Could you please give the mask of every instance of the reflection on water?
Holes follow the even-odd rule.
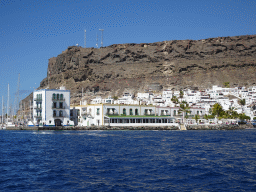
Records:
[[[256,191],[256,168],[255,164],[256,152],[256,130],[244,130],[242,131],[119,131],[0,131],[0,185],[2,190],[7,191],[94,191],[200,191]]]

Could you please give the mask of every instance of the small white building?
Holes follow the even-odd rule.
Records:
[[[70,91],[64,89],[66,88],[62,87],[58,90],[54,89],[47,89],[37,90],[33,92],[33,121],[35,125],[37,125],[41,124],[45,126],[70,126],[74,125],[72,121],[70,121]]]

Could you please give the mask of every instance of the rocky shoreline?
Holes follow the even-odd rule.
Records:
[[[59,127],[17,127],[7,128],[6,130],[54,130],[58,131],[67,130],[115,130],[180,130],[179,127],[173,126],[167,126],[155,127],[145,126],[135,127],[131,126],[123,127],[100,126],[80,127],[76,126],[76,127],[69,126],[71,127],[57,126]],[[187,125],[186,128],[188,130],[238,130],[252,128],[254,127],[250,124],[242,125],[229,125],[222,124],[218,125]]]
[[[252,128],[254,127],[250,124],[240,125],[235,124],[233,125],[220,124],[216,125],[189,125],[185,128],[188,130],[238,130]]]

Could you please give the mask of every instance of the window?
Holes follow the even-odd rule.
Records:
[[[80,109],[78,109],[77,112],[77,116],[80,116]]]
[[[59,104],[59,108],[62,109],[63,107],[63,102],[60,102]]]
[[[100,115],[100,108],[97,108],[97,111],[96,115]]]
[[[51,124],[51,120],[49,120],[50,125]]]
[[[56,110],[53,110],[53,116],[56,117]]]
[[[70,116],[73,116],[73,110],[70,110]]]
[[[57,94],[57,100],[59,100],[59,94]]]
[[[52,96],[52,99],[55,100],[56,98],[55,92]]]
[[[199,111],[197,111],[197,115],[199,115]]]
[[[60,100],[63,100],[63,94],[60,94]]]
[[[130,115],[133,115],[133,112],[131,108],[130,111]]]
[[[123,111],[123,115],[126,115],[126,109],[124,107]]]
[[[62,117],[63,117],[63,111],[61,109],[59,112],[59,116]]]
[[[176,116],[176,110],[174,110],[174,116]]]
[[[138,109],[135,109],[135,115],[138,115]]]
[[[55,102],[53,102],[53,108],[57,108],[57,103]]]

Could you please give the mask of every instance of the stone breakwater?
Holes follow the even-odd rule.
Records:
[[[252,128],[254,127],[250,124],[240,125],[234,124],[236,125],[217,124],[219,125],[187,125],[186,128],[188,130],[236,130],[241,129]]]
[[[143,126],[137,127],[129,126],[125,127],[97,126],[80,127],[78,126],[74,127],[72,126],[66,127],[68,126],[60,126],[56,127],[19,127],[7,128],[7,130],[54,130],[58,131],[65,130],[180,130],[179,127],[173,126],[154,126]],[[218,125],[187,125],[186,128],[188,130],[239,130],[244,129],[253,128],[253,125],[249,124],[241,125],[230,125],[220,124]]]

